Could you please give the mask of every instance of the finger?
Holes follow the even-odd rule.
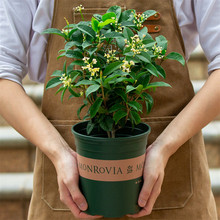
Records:
[[[156,201],[156,200],[160,194],[161,190],[161,188],[164,176],[165,175],[161,174],[155,184],[152,191],[149,199],[146,206],[144,208],[146,211],[146,213],[150,214],[152,211],[154,205]]]
[[[78,207],[74,202],[69,192],[67,187],[63,184],[60,184],[60,198],[63,203],[67,205],[67,206],[76,218],[89,219],[101,218],[103,216],[92,216],[85,213],[81,211]]]
[[[149,198],[151,194],[151,192],[155,183],[156,182],[158,177],[154,174],[150,174],[150,173],[146,175],[144,179],[144,183],[142,187],[141,191],[139,195],[138,204],[141,207],[145,207]]]
[[[78,207],[79,209],[83,211],[87,210],[88,206],[88,205],[85,198],[81,192],[78,185],[78,181],[73,179],[66,182],[65,184],[69,191],[73,201]]]
[[[146,205],[140,212],[133,215],[127,215],[128,217],[135,218],[144,217],[142,216],[150,215],[151,213],[156,200],[157,199],[159,195],[161,190],[161,186],[163,181],[163,175],[160,175],[153,188],[150,196]]]
[[[146,210],[145,209],[141,209],[143,210],[139,210],[141,211],[137,213],[132,215],[127,215],[127,217],[133,218],[137,218],[142,217],[147,215]]]

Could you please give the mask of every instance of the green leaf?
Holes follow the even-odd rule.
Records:
[[[102,20],[102,15],[98,14],[93,14],[93,17],[99,21],[100,23]]]
[[[143,95],[141,96],[143,96],[145,100],[146,108],[148,115],[151,111],[153,106],[154,101],[153,103],[153,99],[151,95],[145,92],[141,94]]]
[[[93,45],[93,44],[87,41],[86,41],[82,43],[83,50],[88,47],[92,45]]]
[[[86,91],[86,97],[87,97],[92,93],[96,91],[100,88],[100,87],[101,86],[96,84],[94,85],[89,86],[89,87]]]
[[[148,31],[147,27],[143,27],[138,33],[138,36],[141,38],[139,39],[143,39],[148,33]]]
[[[77,87],[81,85],[93,85],[96,83],[94,81],[88,80],[82,80],[75,84],[75,87]]]
[[[98,27],[100,28],[98,29],[101,29],[105,26],[112,23],[115,23],[115,20],[111,19],[107,19],[106,21],[102,22],[100,22]]]
[[[51,76],[56,77],[61,77],[63,73],[61,70],[55,70]]]
[[[128,102],[128,105],[137,111],[142,111],[142,105],[139,103],[135,101],[132,101]]]
[[[49,80],[46,86],[46,89],[53,88],[60,84],[62,84],[61,80],[60,82],[60,77],[55,77],[57,78],[51,78],[53,79]]]
[[[138,76],[138,80],[137,84],[139,85],[139,84],[143,85],[144,88],[147,86],[150,80],[149,74],[146,74],[146,72],[142,72],[144,73],[140,73]]]
[[[157,77],[158,77],[158,73],[157,69],[153,64],[149,63],[148,62],[145,66],[145,69],[151,74]]]
[[[97,113],[103,101],[99,96],[90,108],[90,116],[91,118],[95,117],[95,116]]]
[[[80,60],[76,60],[71,63],[73,66],[76,65],[80,66],[84,66],[84,61]]]
[[[66,61],[64,61],[63,68],[63,73],[66,73]]]
[[[115,89],[114,92],[123,99],[123,101],[127,102],[127,97],[125,93],[122,89]]]
[[[123,21],[121,24],[121,26],[133,28],[135,28],[135,23],[134,25],[133,21]]]
[[[168,83],[162,82],[155,82],[148,84],[148,86],[144,88],[147,89],[148,89],[160,87],[171,87]]]
[[[107,13],[102,16],[102,20],[103,22],[109,19],[113,20],[113,17],[115,19],[116,18],[116,14],[113,12],[109,12]]]
[[[152,16],[157,13],[155,10],[148,10],[142,13],[145,14],[147,17],[148,18]]]
[[[166,78],[166,74],[165,71],[162,66],[158,65],[155,65],[158,71],[158,74],[164,78]]]
[[[150,49],[154,46],[155,42],[155,40],[154,39],[145,37],[143,41],[142,41],[145,46],[145,47]]]
[[[91,27],[84,25],[81,24],[82,25],[78,24],[80,25],[77,25],[78,29],[84,33],[92,37],[93,38],[95,38],[96,37],[96,33],[95,32]]]
[[[88,104],[86,100],[84,100],[84,104],[78,108],[77,113],[78,118],[81,119],[80,114],[83,108],[87,106],[87,104]]]
[[[69,58],[82,59],[83,58],[83,54],[81,52],[74,50],[69,50],[67,51],[65,56]]]
[[[119,121],[120,120],[125,117],[127,116],[127,112],[122,110],[117,111],[114,115],[113,118],[113,119],[115,122],[116,125]]]
[[[107,38],[117,38],[115,39],[119,38],[122,38],[123,36],[121,33],[112,31],[113,32],[106,33],[103,35]]]
[[[61,97],[61,103],[63,103],[63,101],[64,95],[67,89],[67,88],[66,86],[62,92]]]
[[[91,133],[95,126],[95,123],[92,123],[92,121],[89,121],[87,125],[87,126],[86,130],[88,135]]]
[[[172,60],[175,60],[179,62],[184,66],[185,65],[185,61],[184,57],[180,54],[176,52],[172,52],[165,57]]]
[[[114,122],[114,120],[109,116],[105,116],[107,117],[103,117],[105,118],[99,123],[101,128],[105,131],[112,131],[113,126]]]
[[[131,37],[135,36],[134,35],[134,34],[130,28],[126,27],[124,27],[123,34],[123,35],[127,40],[131,41]]]
[[[151,59],[150,55],[146,52],[142,51],[141,53],[136,55],[136,57],[137,57],[142,61],[146,63],[151,63]]]
[[[139,93],[143,90],[143,86],[144,85],[140,84],[136,87],[136,91]]]
[[[164,49],[167,50],[167,43],[168,43],[166,38],[163,36],[161,35],[155,38],[158,46],[162,47],[163,51]]]
[[[113,63],[110,63],[105,69],[103,73],[105,75],[107,75],[120,68],[120,67],[123,63],[121,61],[117,61]]]
[[[135,11],[131,9],[128,10],[126,10],[121,13],[121,16],[119,22],[127,21],[131,20],[131,16],[133,16],[132,11]]]
[[[57,94],[65,89],[66,87],[61,86],[56,92],[56,94]]]
[[[58,35],[64,37],[65,37],[65,34],[60,31],[59,29],[54,28],[51,28],[47,29],[40,33],[43,34],[53,34]]]
[[[76,41],[70,41],[72,42],[67,42],[65,46],[65,50],[67,51],[68,50],[74,46],[81,46],[81,43]]]
[[[91,21],[92,27],[92,29],[96,32],[99,30],[98,25],[99,25],[99,21],[93,17],[92,17]]]
[[[136,88],[130,85],[127,85],[126,88],[126,93],[128,93],[134,90],[136,90]]]
[[[123,51],[125,44],[124,38],[122,37],[117,37],[116,40],[118,47]]]
[[[126,110],[125,106],[121,104],[117,103],[118,104],[115,104],[111,107],[110,108],[108,112],[111,113],[116,112],[116,111],[125,109]]]
[[[137,112],[135,111],[130,111],[130,115],[132,120],[136,125],[140,123],[141,122],[141,118]]]
[[[135,81],[134,79],[123,77],[119,77],[121,78],[116,79],[116,83],[121,82],[129,82],[133,84]]]
[[[106,11],[109,12],[113,12],[116,16],[117,20],[119,20],[121,15],[121,7],[116,5],[111,7]]]
[[[68,89],[71,94],[71,97],[69,98],[74,97],[80,97],[80,94],[75,92],[72,88],[69,87]]]
[[[70,74],[71,79],[71,83],[74,83],[76,79],[77,79],[80,74],[80,73],[76,71],[72,71]]]
[[[110,75],[106,78],[104,80],[104,84],[110,83],[111,80],[121,76],[120,72],[116,72]]]

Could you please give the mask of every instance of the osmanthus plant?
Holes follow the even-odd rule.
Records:
[[[158,87],[168,87],[170,85],[162,81],[152,82],[153,77],[164,79],[166,76],[165,72],[161,65],[164,60],[170,59],[179,61],[183,66],[185,62],[184,59],[179,53],[173,52],[166,54],[167,48],[167,39],[162,35],[153,39],[149,33],[147,27],[143,27],[143,22],[156,13],[154,10],[149,10],[139,14],[134,9],[122,11],[121,7],[117,6],[110,7],[104,15],[93,14],[91,21],[84,21],[82,10],[84,9],[81,5],[75,8],[82,15],[82,21],[76,24],[70,24],[66,19],[67,25],[61,30],[51,28],[44,31],[43,33],[56,34],[64,38],[65,42],[65,47],[60,52],[58,58],[65,57],[72,60],[68,66],[65,61],[62,70],[56,70],[52,75],[53,78],[45,85],[47,89],[59,86],[57,93],[61,92],[61,101],[67,89],[70,93],[69,98],[76,97],[83,97],[84,101],[78,111],[78,117],[83,108],[87,107],[88,111],[84,118],[89,120],[87,131],[89,135],[96,125],[108,133],[108,137],[115,137],[115,132],[126,124],[127,120],[130,120],[133,126],[141,122],[140,114],[142,113],[142,106],[146,104],[147,112],[151,111],[153,103],[153,99],[148,91],[154,90]]]

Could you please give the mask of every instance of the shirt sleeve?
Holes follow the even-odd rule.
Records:
[[[33,15],[35,13],[37,6],[37,0],[9,0],[0,0],[0,54],[0,78],[8,79],[18,83],[22,85],[22,80],[27,73],[27,54],[31,38],[32,25]]]
[[[202,47],[209,62],[208,69],[209,75],[213,71],[220,68],[220,13],[219,15],[220,9],[220,1],[218,0],[194,0],[194,7],[196,18],[196,22],[199,35],[199,38],[201,46]]]

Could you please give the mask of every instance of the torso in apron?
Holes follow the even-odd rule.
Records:
[[[184,144],[169,160],[165,172],[165,176],[160,196],[158,197],[151,215],[143,217],[143,219],[184,220],[188,219],[193,220],[217,220],[216,208],[210,184],[209,173],[202,135],[200,132]],[[111,5],[118,5],[125,9],[134,9],[138,12],[142,12],[150,9],[154,9],[160,13],[160,19],[146,22],[152,32],[152,36],[164,35],[168,40],[168,53],[172,51],[178,52],[184,55],[184,46],[175,14],[172,0],[115,0],[111,1],[101,0],[55,0],[54,16],[52,26],[61,29],[65,26],[65,20],[62,18],[66,17],[70,23],[78,22],[82,19],[79,14],[74,12],[73,8],[82,4],[86,9],[82,11],[85,19],[90,19],[93,13],[103,14]],[[159,88],[152,95],[154,99],[154,104],[152,112],[148,115],[145,112],[142,116],[142,120],[151,126],[152,132],[149,138],[150,145],[170,122],[184,107],[193,97],[193,89],[189,77],[187,66],[183,66],[177,62],[169,60],[164,62],[163,65],[167,75],[166,80],[173,88]],[[59,195],[55,168],[48,158],[37,148],[36,160],[34,174],[34,188],[29,213],[28,220],[59,220],[57,219],[68,220],[75,219],[70,211],[59,199]],[[68,100],[68,94],[64,99],[64,103],[61,104],[59,95],[55,95],[56,88],[44,91],[42,111],[61,134],[70,146],[75,149],[74,142],[74,138],[71,132],[71,126],[79,121],[77,117],[77,110],[81,104],[81,100],[79,98]],[[54,70],[62,69],[63,61],[62,59],[57,60],[58,51],[63,48],[64,44],[63,40],[58,36],[52,35],[49,37],[48,50],[48,67],[45,85],[46,84]]]

